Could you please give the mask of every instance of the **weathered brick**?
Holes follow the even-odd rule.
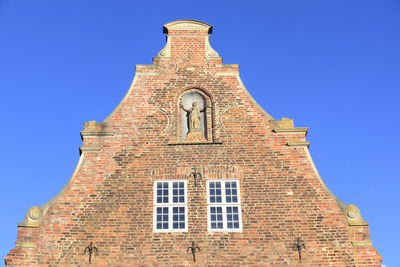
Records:
[[[163,31],[169,35],[166,46],[154,59],[152,65],[137,65],[135,78],[127,94],[118,107],[101,123],[91,121],[85,124],[82,133],[81,159],[70,181],[56,197],[42,207],[30,209],[24,222],[19,225],[16,247],[9,253],[5,260],[8,266],[85,266],[89,257],[82,252],[92,241],[99,253],[93,256],[93,266],[187,266],[193,264],[192,256],[187,250],[193,240],[202,250],[196,253],[197,265],[228,266],[380,266],[381,258],[370,242],[368,224],[363,221],[356,206],[343,204],[323,184],[309,155],[306,138],[307,128],[296,128],[290,119],[275,120],[255,103],[240,80],[237,65],[225,65],[207,41],[212,28],[205,23],[192,21],[177,21],[166,25]],[[188,179],[188,232],[153,233],[153,194],[154,180]],[[209,232],[207,224],[206,180],[211,179],[228,179],[239,179],[242,215],[242,232]],[[183,96],[189,92],[199,92],[206,99],[206,140],[187,142],[183,133],[185,125],[181,104]],[[305,244],[301,262],[294,246],[298,238]],[[201,175],[196,188],[193,183],[192,168],[196,168]]]

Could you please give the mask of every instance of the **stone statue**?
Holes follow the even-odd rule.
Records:
[[[197,102],[193,102],[191,108],[187,109],[186,110],[184,106],[183,109],[187,112],[188,112],[189,123],[188,124],[189,133],[192,132],[199,132],[200,130],[200,113],[204,111],[204,109],[200,110],[198,106]]]

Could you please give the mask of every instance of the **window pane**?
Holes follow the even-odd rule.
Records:
[[[168,208],[166,207],[157,207],[156,228],[159,229],[168,229]]]
[[[168,195],[168,182],[157,182],[157,203],[167,203],[169,202]]]
[[[210,215],[211,225],[211,229],[221,229],[223,228],[223,224],[222,207],[210,207]]]
[[[239,211],[237,206],[233,206],[235,207],[226,207],[227,224],[227,228],[230,229],[238,229],[239,227]]]
[[[185,207],[173,207],[173,229],[184,229],[185,227]]]
[[[209,182],[209,189],[210,203],[221,203],[222,201],[221,182]]]
[[[184,182],[173,182],[173,203],[184,203]]]
[[[229,182],[225,182],[225,187],[226,203],[237,203],[238,201],[236,185],[236,181],[233,181]]]

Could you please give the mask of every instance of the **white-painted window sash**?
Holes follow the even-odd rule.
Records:
[[[241,206],[240,191],[240,187],[239,180],[229,179],[217,179],[213,180],[207,180],[207,205],[208,231],[233,232],[242,232],[242,223]],[[222,207],[222,217],[223,229],[211,229],[211,207]],[[228,228],[227,211],[227,207],[237,207],[238,209],[239,228]],[[221,192],[222,202],[210,202],[211,197],[210,190],[210,182],[221,182]],[[226,202],[226,182],[236,182],[237,196],[237,202]]]
[[[187,197],[187,180],[154,180],[153,195],[153,232],[184,232],[188,231],[188,220]],[[185,229],[173,229],[173,207],[184,207],[185,211]],[[166,207],[168,208],[168,229],[157,229],[157,208],[161,208]],[[157,184],[160,182],[168,182],[168,203],[157,203]],[[173,203],[173,182],[184,182],[184,202]]]

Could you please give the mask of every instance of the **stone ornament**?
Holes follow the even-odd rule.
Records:
[[[157,57],[162,58],[169,58],[171,53],[171,42],[170,37],[169,39],[167,35],[167,39],[165,47],[157,54]]]
[[[182,108],[187,112],[188,112],[189,121],[188,124],[189,133],[192,132],[199,132],[200,130],[200,113],[204,111],[204,109],[200,110],[197,102],[192,102],[192,107],[188,109]]]
[[[207,37],[206,46],[206,53],[205,57],[208,58],[214,58],[219,57],[219,55],[211,46],[209,42],[209,36]]]
[[[159,110],[167,116],[168,121],[167,125],[162,132],[164,133],[168,131],[168,130],[171,126],[171,119],[169,113],[165,110],[160,108]]]
[[[200,93],[194,92],[189,92],[183,96],[182,101],[181,107],[183,110],[182,115],[182,129],[183,139],[186,141],[206,141],[207,124],[206,123],[206,101],[204,97]]]
[[[350,204],[347,206],[346,213],[347,219],[349,223],[363,223],[363,219],[361,216],[360,211],[357,206]]]
[[[41,219],[43,214],[40,208],[41,207],[36,206],[32,206],[34,207],[29,208],[26,214],[24,221],[24,223],[29,224],[38,224],[40,219]]]

